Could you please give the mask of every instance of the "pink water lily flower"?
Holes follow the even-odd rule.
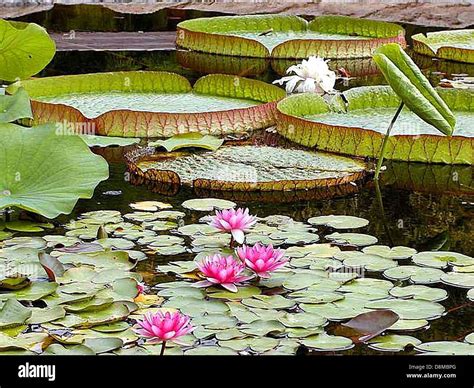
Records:
[[[234,240],[240,244],[244,243],[244,232],[245,232],[256,223],[256,217],[249,215],[249,210],[247,209],[237,208],[239,209],[229,209],[220,211],[216,211],[216,215],[211,217],[210,225],[215,227],[220,230],[224,231],[231,232]]]
[[[158,312],[155,314],[149,313],[145,314],[144,319],[136,321],[140,328],[136,329],[136,333],[145,338],[149,339],[148,343],[154,343],[172,341],[179,344],[179,338],[193,331],[194,329],[190,322],[190,318],[186,315],[183,314],[178,311],[173,312]]]
[[[197,264],[199,270],[203,273],[206,278],[207,279],[193,284],[196,287],[207,287],[213,285],[219,285],[232,292],[237,292],[237,288],[236,285],[252,278],[252,276],[240,275],[245,269],[245,265],[232,256],[225,257],[219,254],[217,254],[211,257],[206,257],[202,262]]]
[[[249,268],[262,278],[270,278],[270,273],[284,266],[288,260],[284,259],[284,251],[280,249],[274,249],[272,245],[264,246],[257,243],[252,247],[244,245],[241,247],[237,248],[237,253],[240,258],[245,264]]]

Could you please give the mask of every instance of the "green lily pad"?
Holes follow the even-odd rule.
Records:
[[[418,265],[423,266],[442,269],[446,269],[449,265],[454,266],[468,266],[474,264],[474,258],[461,254],[455,252],[439,251],[434,252],[422,252],[415,254],[412,258],[413,262]]]
[[[270,295],[272,296],[264,295],[256,295],[251,298],[247,298],[242,300],[242,304],[247,305],[245,306],[264,309],[285,309],[293,307],[295,305],[295,301],[290,299],[285,298],[280,295]]]
[[[212,226],[207,224],[189,224],[180,227],[177,229],[178,233],[182,235],[196,237],[194,236],[205,235],[212,235],[220,232],[219,231],[219,230]]]
[[[88,338],[84,341],[83,345],[89,348],[97,354],[109,352],[122,347],[124,342],[119,338]]]
[[[0,293],[0,300],[11,299],[16,299],[22,301],[35,301],[40,299],[55,292],[58,286],[58,283],[46,282],[33,282],[27,286],[21,289],[12,291],[7,293]]]
[[[285,326],[278,321],[274,320],[257,320],[250,323],[245,324],[240,327],[240,329],[243,333],[259,337],[264,336],[270,333],[279,333],[284,332]]]
[[[182,203],[183,207],[190,210],[203,211],[207,211],[229,209],[234,207],[237,205],[231,201],[213,198],[203,198],[201,199],[194,199],[188,200]]]
[[[189,356],[230,356],[239,354],[235,350],[228,348],[220,346],[201,346],[197,348],[190,349],[184,352],[184,355]]]
[[[274,349],[279,344],[279,340],[272,338],[264,337],[259,338],[252,338],[236,339],[224,341],[219,341],[220,346],[232,349],[236,351],[243,351],[247,349],[250,349],[256,352],[265,352],[269,350]]]
[[[8,299],[5,303],[0,310],[0,328],[4,329],[21,325],[25,323],[31,316],[31,311],[16,300],[14,299]]]
[[[438,302],[444,300],[448,298],[448,294],[446,290],[438,288],[434,288],[421,285],[410,285],[403,287],[394,287],[389,291],[391,295],[398,298],[407,299],[417,299],[426,300],[434,302]]]
[[[46,30],[42,27],[34,23],[28,23],[9,21],[2,19],[0,21],[0,34],[2,37],[2,43],[0,47],[2,54],[0,61],[0,79],[8,81],[14,81],[18,79],[25,79],[39,72],[50,62],[54,55],[56,49],[54,41],[50,38]]]
[[[139,143],[140,139],[138,138],[126,138],[110,136],[85,135],[84,135],[80,135],[80,136],[86,144],[90,147],[100,147],[119,146],[124,147]]]
[[[407,259],[411,257],[418,252],[415,249],[407,247],[401,246],[395,246],[391,248],[387,246],[381,245],[374,245],[365,247],[361,250],[366,254],[377,255],[388,259],[397,260],[402,260]]]
[[[446,273],[441,276],[441,281],[446,284],[456,287],[465,288],[474,288],[474,273],[467,273],[449,272],[451,273]]]
[[[474,288],[470,289],[467,293],[467,297],[470,301],[474,301]]]
[[[65,309],[60,306],[54,306],[56,307],[38,309],[38,308],[31,309],[31,315],[25,323],[32,324],[40,324],[48,322],[51,322],[64,317],[66,313]]]
[[[389,334],[375,337],[369,341],[369,347],[376,350],[385,351],[395,352],[402,351],[409,345],[416,345],[421,344],[421,341],[416,338],[409,336]]]
[[[323,326],[328,322],[325,318],[315,314],[307,313],[284,313],[286,314],[279,319],[281,323],[287,327],[296,328],[306,328],[304,329],[319,327]]]
[[[166,151],[171,152],[183,148],[193,147],[196,148],[201,148],[212,151],[215,151],[223,144],[224,140],[210,135],[204,135],[198,132],[192,132],[190,133],[178,134],[166,140],[161,140],[149,143],[149,146],[162,147],[166,149]]]
[[[391,280],[409,280],[416,284],[431,284],[440,282],[441,278],[444,274],[444,272],[438,269],[425,267],[421,267],[408,265],[400,266],[386,270],[383,274],[385,277]]]
[[[454,341],[435,341],[433,342],[428,342],[419,344],[415,347],[417,351],[449,355],[474,355],[474,345],[467,343],[460,342]]]
[[[365,306],[370,309],[390,309],[400,316],[401,319],[422,319],[431,320],[439,318],[444,314],[445,310],[441,304],[424,300],[420,300],[412,299],[408,300],[394,299],[383,299],[385,300],[380,300],[368,302]]]
[[[306,231],[280,231],[270,234],[269,238],[273,240],[277,240],[279,243],[284,244],[290,245],[307,244],[313,243],[319,241],[319,236],[314,233]]]
[[[331,246],[331,244],[309,244],[311,245],[289,247],[289,248],[285,250],[287,256],[293,258],[299,258],[303,257],[310,258],[331,258],[340,251],[340,248],[336,246]]]
[[[45,355],[49,355],[72,356],[89,356],[97,354],[90,348],[84,345],[76,345],[64,346],[60,344],[52,344],[42,353]]]
[[[465,342],[470,344],[473,345],[474,345],[474,333],[470,333],[472,334],[467,335],[464,340]]]
[[[324,334],[319,334],[313,337],[309,337],[302,340],[301,343],[309,348],[322,351],[340,351],[347,350],[353,347],[353,343],[351,339],[339,336],[333,336],[323,333]]]
[[[209,289],[207,290],[208,294],[206,295],[210,298],[213,298],[231,300],[240,300],[249,298],[257,296],[261,294],[261,289],[257,287],[251,286],[247,286],[243,287],[239,287],[237,292],[233,292]]]
[[[332,321],[341,321],[353,318],[360,314],[371,311],[365,308],[367,300],[347,296],[344,299],[330,303],[318,304],[308,304],[304,303],[300,304],[300,308],[309,313],[313,313],[324,317]]]
[[[342,251],[344,252],[337,253],[334,257],[335,259],[343,261],[344,266],[350,268],[363,268],[369,271],[384,271],[390,268],[397,267],[398,263],[395,261],[390,259],[384,258],[380,256],[367,254],[362,252],[354,251]]]
[[[114,322],[121,321],[127,318],[130,312],[126,305],[120,302],[115,302],[104,309],[88,311],[75,314],[79,319],[80,317],[81,322],[73,325],[72,327],[90,328],[97,325],[101,325]]]
[[[411,319],[399,319],[398,321],[389,328],[386,330],[395,331],[413,331],[421,329],[426,327],[429,325],[429,321],[422,319],[417,320]]]
[[[331,227],[335,229],[353,229],[365,227],[369,224],[369,221],[365,219],[357,217],[340,215],[331,215],[327,216],[323,216],[313,217],[307,220],[309,224],[316,225],[323,225]]]
[[[378,239],[373,236],[365,234],[353,233],[342,233],[336,232],[324,237],[330,240],[337,244],[345,244],[358,246],[362,246],[371,245],[377,243]]]
[[[2,135],[0,139],[0,164],[11,167],[3,172],[0,182],[0,208],[15,207],[38,213],[48,218],[54,218],[60,214],[69,214],[79,198],[88,198],[92,197],[96,184],[108,177],[108,164],[103,158],[92,153],[84,142],[78,136],[57,136],[57,128],[53,125],[48,125],[32,128],[26,128],[11,124],[0,124],[0,131]],[[35,167],[42,165],[41,175]]]
[[[26,350],[35,350],[48,338],[48,334],[44,333],[35,333],[25,333],[17,336],[13,338],[5,334],[0,333],[0,352],[4,353],[3,352],[7,350],[21,349]]]

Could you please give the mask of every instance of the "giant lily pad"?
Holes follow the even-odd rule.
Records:
[[[230,16],[194,19],[182,22],[178,25],[177,38],[178,46],[197,51],[247,57],[304,58],[313,55],[334,58],[344,58],[367,57],[371,55],[374,49],[385,43],[394,42],[405,44],[404,35],[404,30],[396,24],[338,16],[320,16],[315,18],[309,23],[297,16],[272,15],[257,15],[253,16]]]
[[[351,89],[343,94],[348,101],[347,112],[341,112],[343,106],[337,99],[328,104],[321,97],[314,94],[302,94],[290,96],[277,104],[278,113],[277,129],[280,134],[302,145],[339,153],[367,157],[377,157],[385,132],[400,102],[395,92],[388,86],[369,86]],[[403,109],[393,128],[387,145],[385,158],[396,160],[456,164],[473,164],[474,160],[472,150],[474,143],[473,110],[474,92],[467,90],[441,89],[439,94],[453,112],[457,123],[452,136],[443,136],[432,126],[407,109]]]
[[[14,81],[18,79],[25,79],[39,72],[50,62],[54,55],[56,49],[54,41],[50,38],[46,30],[42,27],[33,23],[14,22],[0,19],[0,35],[2,38],[0,45],[0,79],[8,81]]]
[[[430,32],[425,35],[420,33],[412,36],[413,42],[413,47],[414,51],[428,56],[469,63],[474,63],[474,30],[457,30]]]
[[[221,134],[246,131],[250,129],[264,128],[274,123],[274,103],[286,95],[282,89],[264,82],[226,75],[209,75],[198,80],[192,88],[187,79],[177,74],[161,72],[117,72],[51,77],[22,81],[10,86],[8,91],[15,91],[19,86],[23,86],[32,99],[34,123],[44,123],[48,121],[55,121],[64,124],[62,130],[68,133],[84,133],[98,135],[130,137],[168,137],[179,133],[198,132],[205,134]]]
[[[293,149],[265,146],[241,145],[229,145],[220,148],[214,152],[169,155],[157,153],[134,160],[129,160],[129,169],[134,173],[149,180],[164,182],[169,182],[170,173],[176,177],[172,181],[197,188],[204,189],[232,191],[268,191],[279,190],[283,191],[333,186],[357,180],[363,177],[365,165],[361,162],[341,157],[297,149]]]
[[[54,125],[31,128],[25,128],[12,124],[0,124],[0,165],[5,166],[0,179],[0,208],[15,207],[38,213],[51,219],[61,214],[69,214],[79,198],[88,198],[92,197],[95,186],[101,181],[108,177],[108,166],[105,160],[101,157],[92,153],[84,142],[77,136],[58,136]]]

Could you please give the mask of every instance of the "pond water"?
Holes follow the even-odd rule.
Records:
[[[225,193],[199,192],[184,186],[174,195],[159,194],[167,190],[150,184],[138,185],[132,184],[124,163],[123,154],[131,149],[117,147],[94,150],[106,158],[110,165],[110,178],[98,186],[92,199],[79,201],[71,215],[59,217],[55,229],[47,234],[57,234],[65,232],[62,225],[86,212],[97,210],[117,210],[124,214],[131,213],[130,204],[139,201],[153,200],[171,204],[174,210],[185,211],[185,224],[197,223],[207,212],[193,212],[182,208],[182,202],[199,197],[223,197],[234,201],[240,206],[248,207],[251,213],[263,218],[274,215],[290,216],[296,222],[307,222],[308,218],[325,215],[347,215],[365,218],[370,222],[361,232],[376,236],[379,244],[393,246],[408,246],[420,251],[440,250],[458,252],[470,256],[474,255],[474,241],[471,234],[474,229],[474,188],[472,167],[413,164],[398,162],[386,162],[387,169],[383,174],[380,190],[371,182],[359,182],[345,191],[346,195],[327,198],[323,192],[291,192],[259,194],[243,193]],[[198,70],[182,66],[178,61],[175,51],[137,53],[117,52],[58,53],[52,63],[43,71],[42,76],[85,73],[99,71],[138,70],[163,70],[176,72],[185,76],[192,82],[205,73],[205,66],[200,65]],[[473,330],[472,321],[474,306],[466,297],[466,289],[439,283],[434,286],[448,291],[449,298],[440,302],[448,313],[443,317],[430,321],[429,328],[407,333],[424,342],[446,340],[461,341]],[[173,276],[157,272],[156,267],[177,260],[192,260],[196,254],[187,252],[174,256],[150,254],[148,259],[140,262],[137,270],[143,277],[146,284],[152,287],[158,284],[176,280]],[[198,101],[196,96],[183,104],[182,96],[174,96],[180,98],[179,102],[172,100],[158,102],[178,111],[185,105],[202,110],[212,110],[212,100]],[[441,63],[450,69],[450,63],[422,58],[429,65],[422,67],[432,81],[445,76],[437,71]],[[356,85],[384,83],[379,74],[356,78],[338,87],[344,89]],[[269,65],[257,74],[256,78],[270,82],[279,77]],[[343,354],[381,354],[363,345],[358,345]],[[87,112],[95,116],[107,108],[99,94],[94,101],[94,111]],[[90,96],[73,96],[81,109],[90,104]],[[372,114],[371,120],[385,120],[388,116],[386,110]],[[364,278],[384,279],[380,272],[366,271]],[[118,101],[128,105],[132,103],[143,107],[143,99]],[[324,226],[318,228],[318,234],[322,236],[334,231]],[[324,329],[332,334],[339,324],[332,322]],[[470,67],[454,66],[451,73]],[[394,285],[408,285],[407,281],[394,281]],[[155,105],[155,96],[147,96],[152,98],[147,103]],[[472,115],[465,115],[464,120],[472,120]],[[404,120],[414,119],[406,113]],[[117,105],[116,99],[106,103]]]

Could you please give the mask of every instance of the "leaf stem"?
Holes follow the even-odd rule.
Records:
[[[163,356],[165,351],[166,343],[166,341],[164,341],[163,340],[161,349],[160,354],[160,356]]]
[[[387,131],[383,139],[383,141],[381,149],[377,163],[375,173],[375,180],[379,180],[378,179],[384,158],[386,148],[390,134],[390,133],[394,125],[404,106],[404,105],[403,101],[398,108],[388,127]]]

